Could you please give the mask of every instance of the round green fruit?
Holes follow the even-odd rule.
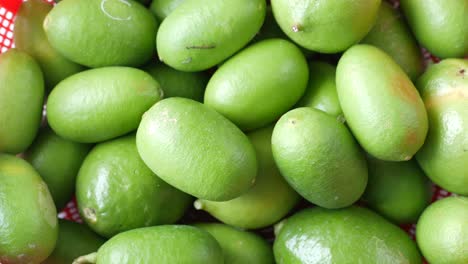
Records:
[[[464,264],[468,263],[468,197],[448,197],[431,204],[422,214],[417,224],[416,233],[416,238],[420,249],[425,258],[432,264]]]

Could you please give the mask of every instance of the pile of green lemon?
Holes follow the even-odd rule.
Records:
[[[424,257],[432,264],[468,264],[468,60],[468,0],[401,0],[399,9],[382,0],[270,0],[204,0],[64,0],[53,6],[41,0],[28,0],[23,3],[15,20],[14,36],[16,47],[0,55],[0,263],[87,264],[235,264],[422,263]],[[57,219],[57,214],[75,194],[83,225]],[[192,206],[213,216],[218,222],[180,221]],[[430,205],[432,182],[455,195]],[[420,45],[443,60],[425,67]],[[274,226],[275,237],[272,243],[251,230]],[[416,223],[416,242],[397,225]],[[299,201],[311,205],[298,210]]]

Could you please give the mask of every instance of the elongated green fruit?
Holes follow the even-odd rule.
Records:
[[[364,155],[345,125],[336,118],[321,111],[307,107],[302,107],[290,111],[281,117],[275,126],[272,137],[272,149],[274,159],[281,173],[291,186],[301,195],[309,201],[325,208],[340,208],[349,206],[358,200],[364,192],[367,182],[367,167]]]
[[[338,96],[346,121],[354,135],[362,147],[371,155],[381,160],[396,161],[410,160],[423,144],[428,130],[428,119],[424,104],[418,92],[409,78],[396,62],[387,54],[374,46],[361,44],[353,46],[344,53],[337,66],[336,81]]]
[[[168,16],[164,19],[158,31],[156,40],[158,55],[161,61],[176,69],[184,71],[201,71],[214,66],[228,58],[252,40],[264,21],[266,6],[265,0],[225,0],[221,1],[203,0],[190,0],[182,3]]]
[[[433,54],[442,58],[449,58],[462,57],[468,55],[468,21],[467,17],[468,11],[468,2],[464,0],[400,0],[401,7],[405,14],[410,26],[418,41]]]
[[[96,253],[92,253],[76,259],[73,264],[97,263],[101,264],[130,263],[146,263],[171,264],[180,263],[203,264],[218,264],[223,263],[223,252],[220,246],[215,239],[207,232],[195,227],[180,225],[164,225],[159,226],[134,229],[117,235],[108,240]]]
[[[11,48],[10,50],[0,55],[0,152],[16,154],[25,150],[33,141],[39,128],[41,122],[44,91],[44,80],[39,65],[28,54]]]
[[[299,212],[282,222],[277,229],[277,234],[274,244],[274,252],[276,263],[280,264],[303,263],[351,263],[420,264],[422,260],[415,242],[402,230],[375,213],[365,208],[353,206],[345,209],[331,210],[317,207],[312,209],[306,209]]]
[[[447,59],[430,67],[420,78],[417,83],[418,88],[421,93],[428,113],[430,125],[427,138],[423,146],[416,155],[416,159],[429,178],[434,182],[449,191],[462,195],[468,195],[468,171],[466,167],[468,161],[468,61],[461,59]]]
[[[155,51],[154,43],[158,27],[158,23],[152,13],[137,1],[125,0],[69,0],[58,3],[46,17],[43,26],[48,39],[53,48],[70,60],[89,67],[122,66],[138,66],[143,64],[151,58]]]
[[[0,263],[40,263],[50,255],[54,248],[56,243],[58,231],[57,218],[57,213],[51,196],[46,184],[42,180],[39,174],[25,161],[17,157],[6,154],[0,154],[0,227]]]
[[[300,50],[289,41],[281,39],[269,39],[257,43],[243,50],[228,60],[217,70],[208,83],[204,98],[204,103],[224,115],[243,130],[251,130],[262,127],[271,123],[288,110],[300,99],[306,88],[309,73],[306,60]]]
[[[212,109],[198,102],[183,98],[168,98],[156,104],[145,113],[137,132],[137,145],[139,154],[148,167],[162,179],[177,188],[198,198],[216,201],[226,201],[237,197],[244,193],[254,184],[257,171],[257,163],[254,149],[246,136],[235,125]]]
[[[50,126],[61,137],[78,142],[91,143],[107,140],[123,135],[136,129],[144,112],[163,97],[163,93],[158,83],[149,74],[141,70],[128,67],[105,67],[85,71],[69,77],[63,81],[53,90],[48,99],[47,106],[47,115]]]
[[[381,0],[362,0],[358,1],[350,0],[325,0],[303,1],[279,0],[272,0],[271,4],[275,18],[284,33],[292,40],[301,46],[310,50],[325,53],[337,53],[345,50],[362,39],[370,31],[376,20],[378,10]]]

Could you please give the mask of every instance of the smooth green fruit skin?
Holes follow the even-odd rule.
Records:
[[[49,128],[44,128],[39,133],[32,145],[25,153],[25,158],[37,171],[47,185],[57,208],[62,209],[70,200],[74,194],[76,177],[79,169],[91,146],[87,144],[78,143],[64,139],[57,135]]]
[[[136,129],[144,112],[163,97],[163,93],[158,82],[153,79],[149,74],[141,70],[127,67],[106,67],[97,69],[88,70],[69,77],[56,86],[49,96],[47,104],[47,115],[49,124],[58,135],[64,138],[78,142],[91,143],[107,140],[123,135]]]
[[[381,49],[393,58],[409,77],[413,80],[420,76],[424,70],[423,59],[419,46],[399,11],[395,9],[387,2],[382,2],[379,11],[375,25],[372,29],[360,43],[373,45]]]
[[[416,158],[422,168],[430,179],[437,184],[448,191],[464,195],[468,195],[468,171],[466,167],[468,161],[468,61],[461,59],[447,59],[428,68],[418,81],[417,86],[422,96],[428,113],[430,126],[427,138],[423,146],[417,154]]]
[[[262,127],[276,120],[296,103],[303,94],[307,85],[309,74],[307,63],[302,53],[295,45],[288,41],[280,39],[268,39],[255,44],[243,50],[231,58],[220,67],[210,79],[205,92],[204,103],[217,111],[229,119],[243,130],[251,130]]]
[[[208,76],[200,72],[182,72],[160,63],[156,64],[151,64],[143,69],[150,74],[160,85],[164,93],[164,98],[175,97],[183,97],[202,102],[204,93],[208,80]]]
[[[195,226],[204,230],[211,234],[215,238],[222,248],[224,255],[224,264],[271,264],[275,263],[271,246],[262,238],[256,234],[245,231],[243,231],[227,225],[215,223],[199,223],[194,225]]]
[[[71,61],[90,67],[119,66],[138,66],[149,60],[155,51],[154,42],[158,26],[155,17],[146,7],[134,1],[122,0],[69,0],[58,3],[45,18],[43,28],[52,47]]]
[[[137,145],[139,154],[147,166],[162,179],[177,188],[198,198],[215,201],[224,201],[236,198],[247,191],[254,184],[257,171],[257,163],[254,148],[245,135],[235,125],[212,109],[198,102],[184,98],[168,98],[157,103],[149,110],[144,115],[137,132]]]
[[[281,173],[289,184],[302,196],[309,201],[322,207],[329,208],[339,208],[349,206],[359,199],[365,190],[368,175],[365,157],[346,126],[335,118],[321,111],[307,107],[292,110],[282,116],[275,126],[272,137],[272,149],[274,159]]]
[[[166,225],[164,226],[159,226],[135,229],[116,235],[109,240],[98,250],[97,263],[102,264],[122,264],[126,263],[143,264],[148,263],[169,264],[181,263],[202,264],[223,264],[223,252],[217,241],[207,232],[191,226],[177,225]]]
[[[181,4],[187,0],[153,0],[150,6],[150,10],[156,17],[158,21],[162,21],[171,13]]]
[[[17,157],[6,154],[0,154],[0,235],[0,263],[40,263],[50,255],[54,248],[56,243],[58,231],[57,218],[57,213],[51,196],[46,185],[34,168],[25,161]]]
[[[64,220],[59,220],[59,230],[57,243],[53,253],[41,264],[69,264],[73,262],[73,260],[82,255],[97,251],[101,245],[105,243],[105,239],[92,232],[86,225]]]
[[[157,177],[143,162],[137,153],[135,134],[126,136],[96,145],[83,162],[77,178],[77,190],[76,194],[78,206],[81,215],[88,225],[96,232],[105,237],[110,237],[121,232],[136,228],[164,224],[171,224],[178,220],[184,213],[191,201],[190,196],[174,188]]]
[[[182,3],[168,16],[163,21],[157,34],[156,42],[159,59],[173,68],[183,71],[201,71],[214,66],[228,58],[252,40],[262,25],[265,16],[266,4],[265,0],[228,0],[222,1],[200,0],[190,0]]]
[[[29,54],[37,61],[41,68],[44,75],[46,89],[49,91],[62,80],[71,75],[84,70],[84,67],[69,60],[53,49],[48,40],[43,28],[43,21],[52,8],[51,4],[41,0],[28,0],[22,4],[15,18],[14,37],[16,48]]]
[[[305,93],[296,105],[298,107],[311,107],[325,112],[335,117],[338,117],[343,115],[338,98],[335,79],[336,73],[336,67],[328,63],[318,61],[316,62],[309,62],[309,69],[310,71],[308,84]]]
[[[300,197],[288,184],[281,175],[274,161],[271,148],[271,138],[274,125],[252,131],[247,135],[255,149],[258,165],[258,171],[255,184],[249,191],[239,197],[228,201],[220,202],[216,202],[204,200],[197,200],[194,205],[197,209],[201,209],[206,211],[216,218],[224,223],[234,226],[247,229],[255,229],[269,226],[277,222],[285,216],[299,201]]]
[[[272,0],[271,3],[274,15],[279,25],[288,37],[298,44],[310,50],[325,53],[335,53],[343,51],[360,41],[370,31],[376,20],[379,7],[381,0],[365,0],[361,1],[345,0],[326,0],[306,1]]]
[[[468,55],[468,21],[467,17],[468,11],[468,2],[465,0],[402,0],[400,3],[402,9],[417,40],[432,53],[437,56],[443,58],[447,58],[462,57]]]
[[[430,203],[432,196],[432,187],[430,182],[419,167],[415,160],[400,162],[391,162],[378,160],[369,156],[368,160],[369,176],[368,184],[363,199],[370,207],[383,216],[392,221],[398,223],[415,223],[422,212]]]
[[[306,209],[285,220],[274,243],[274,251],[275,259],[278,264],[325,263],[354,263],[411,264],[421,263],[422,261],[416,245],[404,231],[368,209],[353,206],[348,208],[337,210],[330,210],[318,207],[311,209]]]
[[[40,125],[42,114],[44,91],[44,80],[39,66],[30,56],[23,52],[11,48],[10,50],[0,55],[0,152],[15,154],[22,152],[33,142]]]
[[[336,81],[338,96],[346,121],[354,135],[362,147],[371,155],[381,160],[396,161],[410,160],[423,144],[428,130],[428,119],[424,104],[418,92],[409,78],[394,60],[383,51],[373,46],[362,44],[348,49],[340,59],[337,68]]]
[[[461,196],[459,197],[448,197],[431,204],[422,214],[417,224],[416,237],[418,245],[423,255],[430,263],[439,264],[464,264],[468,263],[468,198]]]

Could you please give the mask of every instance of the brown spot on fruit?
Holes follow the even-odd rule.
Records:
[[[412,131],[408,133],[405,139],[405,145],[411,145],[417,143],[417,136],[415,132],[413,131]]]
[[[412,102],[416,102],[418,99],[419,95],[416,89],[412,83],[406,78],[400,76],[396,76],[398,77],[394,78],[393,83],[394,90],[398,96],[399,96],[408,101]]]

